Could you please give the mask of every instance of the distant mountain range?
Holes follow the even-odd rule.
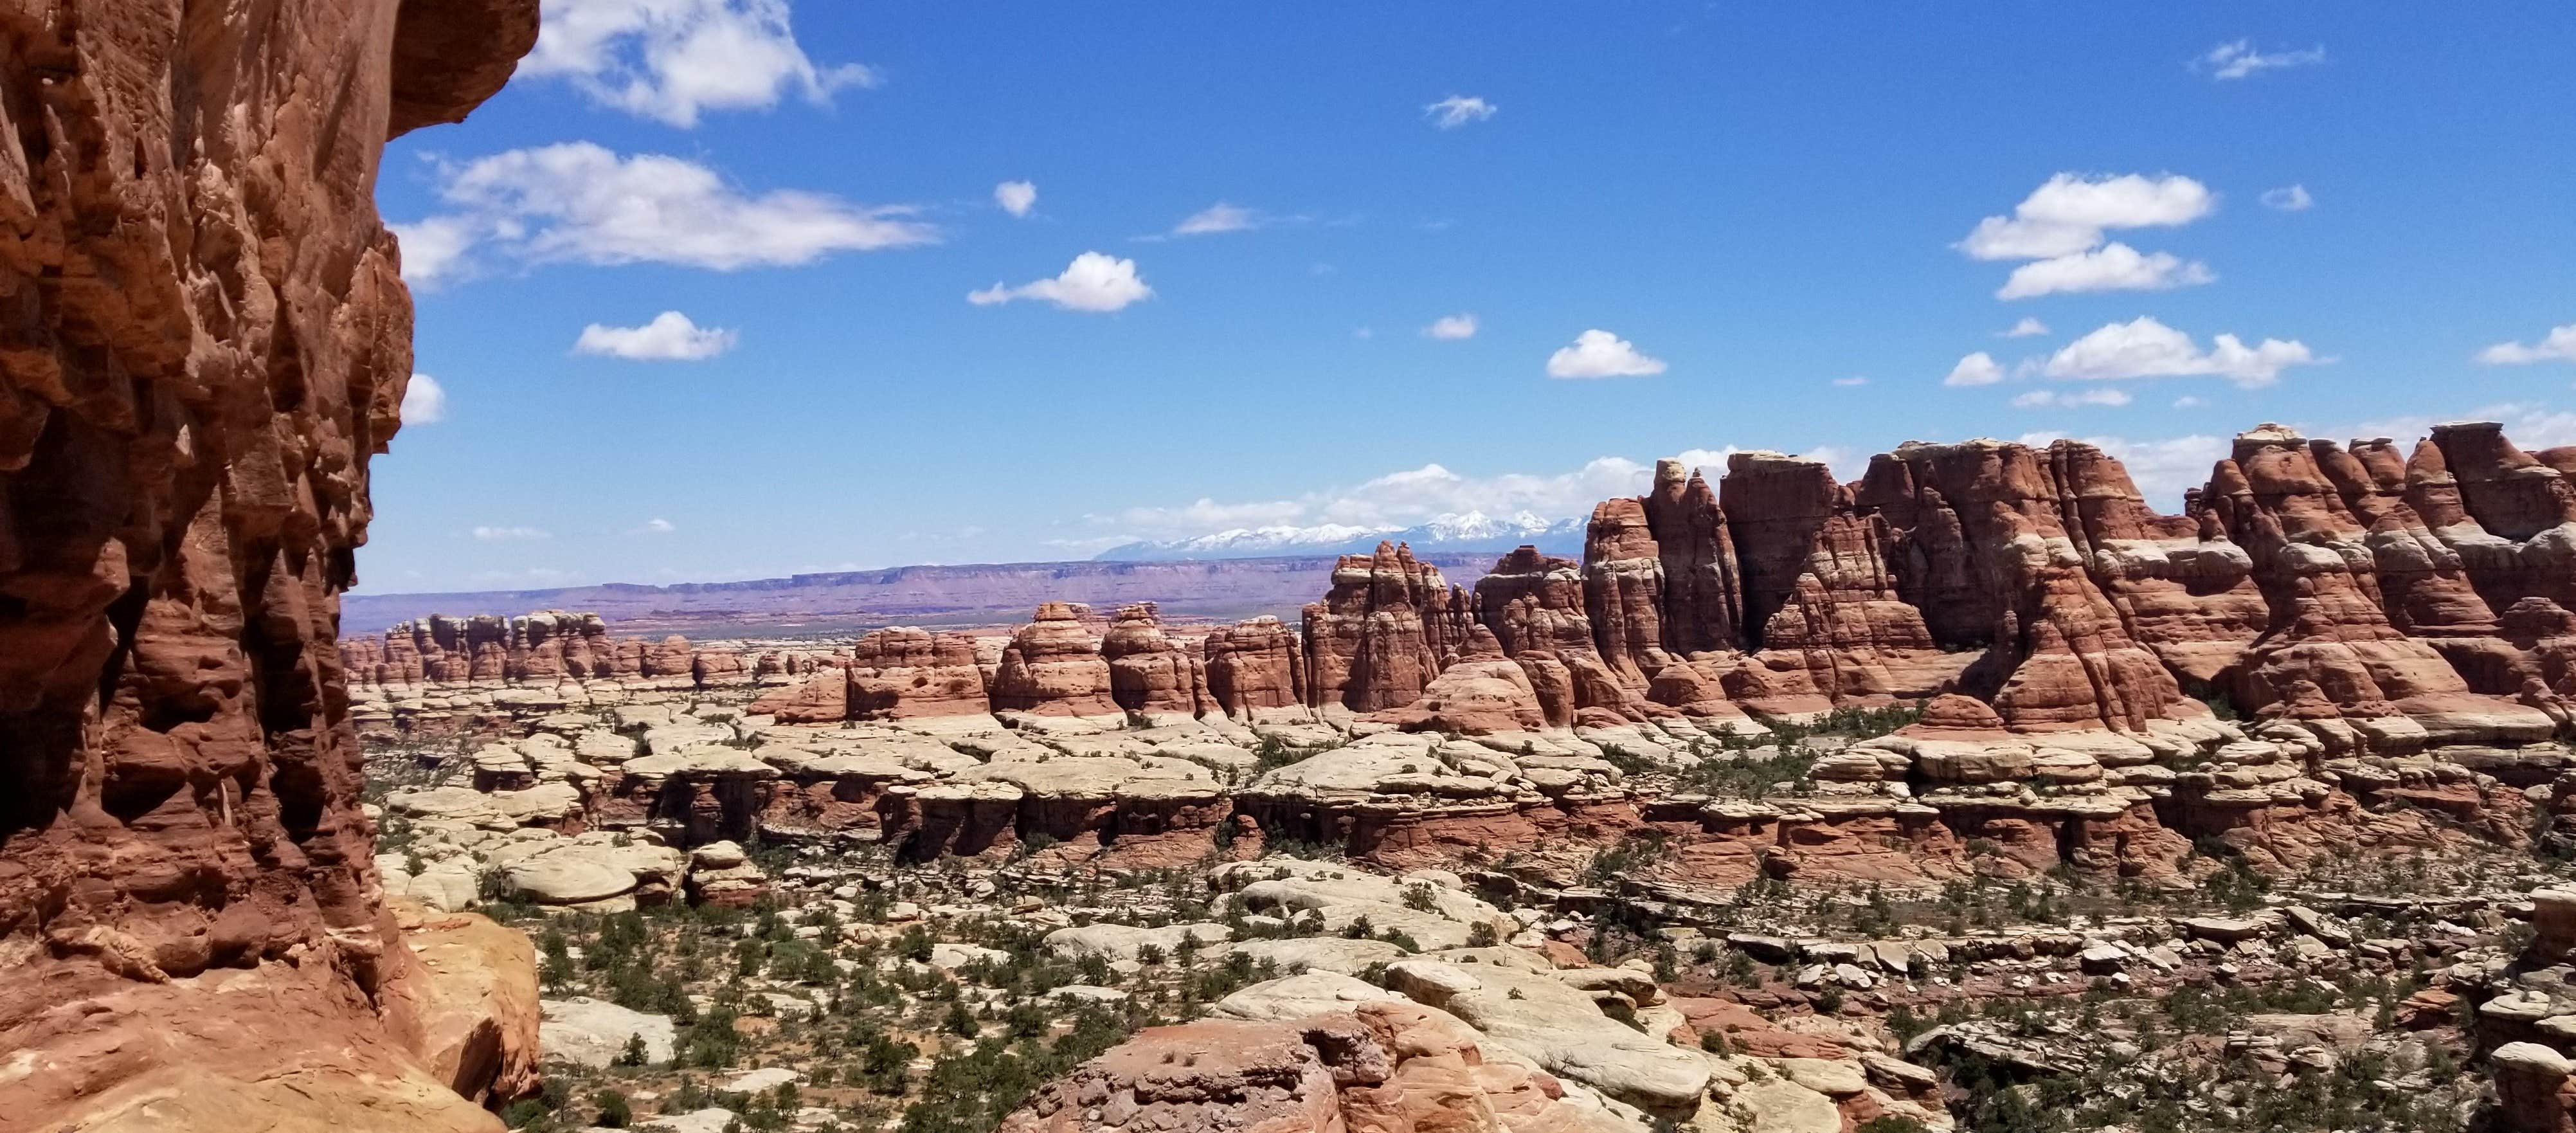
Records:
[[[1370,553],[1382,541],[1408,543],[1417,554],[1504,554],[1521,545],[1532,545],[1549,554],[1580,557],[1586,522],[1579,518],[1549,520],[1525,511],[1506,517],[1493,517],[1474,511],[1438,517],[1411,527],[1328,524],[1304,527],[1284,525],[1234,529],[1181,540],[1133,542],[1096,554],[1095,561],[1154,562]]]
[[[697,637],[747,633],[843,634],[882,625],[995,626],[1024,622],[1041,601],[1081,601],[1105,610],[1127,602],[1157,601],[1167,617],[1227,621],[1266,613],[1294,620],[1303,604],[1320,599],[1331,585],[1332,554],[1298,556],[915,566],[756,580],[666,585],[606,584],[531,590],[452,593],[353,593],[342,598],[342,632],[376,634],[398,621],[437,613],[514,615],[548,608],[599,613],[618,633],[681,632]],[[1492,566],[1498,553],[1425,551],[1420,555],[1457,585],[1470,586]]]

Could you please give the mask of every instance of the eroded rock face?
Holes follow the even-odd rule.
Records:
[[[1305,704],[1302,655],[1296,634],[1277,618],[1264,616],[1211,631],[1202,643],[1208,696],[1215,706],[1231,717],[1251,717],[1299,708]]]
[[[410,367],[410,309],[394,240],[374,215],[372,192],[381,144],[394,131],[464,116],[535,41],[536,4],[503,0],[404,4],[325,0],[270,12],[219,3],[160,7],[37,4],[0,19],[0,236],[0,672],[0,948],[0,1044],[47,1071],[0,1080],[0,1110],[30,1127],[483,1129],[497,1124],[422,1058],[419,1005],[400,992],[418,969],[381,901],[336,636],[337,602],[368,519],[367,462],[392,436]],[[327,100],[302,79],[331,75]]]
[[[1121,607],[1114,622],[1101,640],[1100,652],[1109,665],[1111,699],[1121,708],[1132,713],[1198,715],[1205,698],[1205,671],[1200,659],[1171,640],[1163,631],[1154,603],[1147,602]]]
[[[1124,713],[1113,698],[1111,668],[1080,618],[1086,609],[1073,603],[1051,602],[1040,605],[1032,622],[1018,629],[1004,651],[989,688],[992,709],[1055,716],[1116,716]]]
[[[1457,653],[1471,619],[1465,594],[1448,584],[1436,568],[1417,562],[1407,546],[1382,543],[1373,556],[1345,555],[1335,568],[1332,587],[1323,600],[1304,608],[1305,669],[1310,701],[1318,706],[1337,705],[1361,713],[1409,705]]]

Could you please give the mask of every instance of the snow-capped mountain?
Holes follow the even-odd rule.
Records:
[[[1310,526],[1277,525],[1233,529],[1185,539],[1128,543],[1100,553],[1095,559],[1117,561],[1158,561],[1368,553],[1381,541],[1405,542],[1418,552],[1489,552],[1499,555],[1527,543],[1547,553],[1572,557],[1580,555],[1585,524],[1580,518],[1550,520],[1525,511],[1499,518],[1472,511],[1438,516],[1422,524],[1408,527],[1329,524]]]

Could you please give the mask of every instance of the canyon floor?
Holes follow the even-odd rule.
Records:
[[[501,688],[360,714],[387,893],[429,911],[474,909],[532,937],[542,985],[541,1086],[504,1112],[523,1129],[875,1130],[1331,1128],[1612,1130],[2473,1129],[2497,1121],[2520,1081],[2488,1069],[2513,1030],[2564,1021],[2511,976],[2570,935],[2532,896],[2571,878],[2537,806],[2513,810],[2505,830],[2477,790],[2528,802],[2507,780],[2555,779],[2568,754],[2549,743],[2402,761],[2422,788],[2453,787],[2449,806],[2388,794],[2361,804],[2321,762],[2290,763],[2229,722],[2202,744],[2136,765],[2186,775],[2274,767],[2335,781],[2341,807],[2278,815],[2261,837],[2202,837],[2149,870],[1970,836],[1949,847],[1870,819],[1826,817],[1860,798],[1833,768],[1922,723],[1905,705],[1717,734],[1651,726],[1449,737],[1281,712],[1267,722],[1132,715],[784,724],[751,708],[795,686],[781,675],[714,687],[633,681],[578,704]],[[1337,838],[1270,837],[1211,798],[1251,812],[1406,810],[1401,832],[1344,823]],[[1676,812],[1780,815],[1761,837]],[[2056,788],[2034,777],[2012,784],[2025,808]]]

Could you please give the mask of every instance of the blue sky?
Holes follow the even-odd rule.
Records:
[[[1568,515],[1637,484],[1658,455],[1716,462],[1728,446],[1822,453],[1847,471],[1902,440],[2082,435],[2121,452],[2167,511],[2235,432],[2272,419],[2343,438],[2472,414],[2505,417],[2525,443],[2576,443],[2576,148],[2576,27],[2561,4],[2337,7],[2267,3],[1953,6],[1866,4],[786,4],[770,0],[550,0],[538,57],[466,124],[416,132],[389,146],[377,194],[418,292],[417,370],[434,380],[377,470],[362,589],[378,592],[722,579],[909,563],[1081,558],[1114,543],[1272,524],[1403,525],[1466,510]]]

